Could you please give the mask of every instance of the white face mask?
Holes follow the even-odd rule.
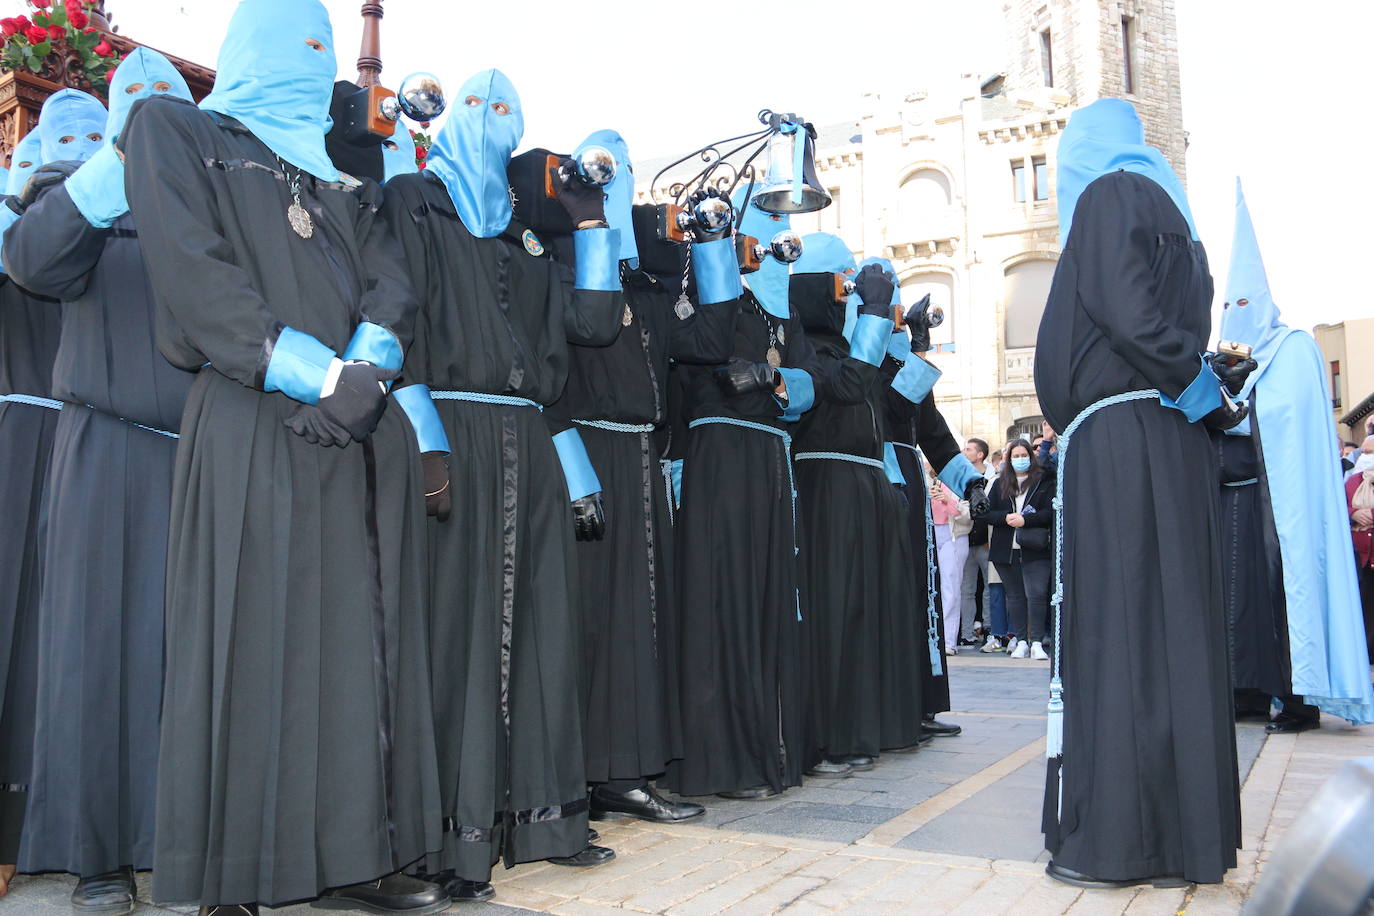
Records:
[[[1374,469],[1374,453],[1361,453],[1356,461],[1354,465],[1354,472],[1361,473],[1366,470]]]

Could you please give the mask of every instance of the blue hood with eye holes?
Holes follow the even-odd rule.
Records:
[[[90,140],[90,134],[104,136],[108,113],[100,101],[90,94],[72,89],[62,89],[50,96],[44,103],[41,110],[38,129],[44,163],[65,160],[86,161],[102,147],[103,140]],[[66,144],[60,141],[67,136],[74,138]]]
[[[437,135],[426,160],[427,168],[443,182],[465,227],[475,237],[492,238],[504,232],[512,218],[508,172],[509,161],[523,134],[524,123],[519,97],[512,83],[500,70],[490,69],[475,74],[461,86],[444,126]],[[506,109],[504,114],[497,110],[498,104]]]

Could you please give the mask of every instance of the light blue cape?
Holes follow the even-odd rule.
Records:
[[[86,161],[102,147],[108,112],[100,101],[90,94],[72,89],[62,89],[47,98],[41,109],[38,128],[44,163],[65,160]],[[101,140],[88,139],[91,134],[102,136]],[[73,137],[70,142],[62,143],[62,137]]]
[[[524,125],[520,99],[511,81],[498,69],[489,69],[474,75],[461,86],[449,110],[448,119],[436,137],[426,161],[427,169],[442,180],[464,225],[473,236],[484,238],[496,237],[506,229],[512,217],[508,173],[508,163],[523,134]],[[501,115],[494,108],[499,104],[506,106],[509,112]]]
[[[339,173],[326,153],[325,136],[332,125],[329,111],[337,68],[330,20],[324,5],[315,0],[242,0],[234,13],[219,52],[216,78],[212,92],[201,102],[199,107],[238,119],[280,159],[324,181],[339,181]],[[317,50],[306,42],[318,42],[324,50]]]
[[[40,135],[36,128],[17,143],[11,157],[11,165],[5,187],[5,194],[16,195],[21,191],[28,178],[43,162]],[[20,163],[29,162],[27,166]]]
[[[766,255],[758,270],[745,276],[746,284],[765,311],[781,320],[789,317],[789,291],[790,265]],[[790,228],[790,220],[787,214],[770,214],[753,205],[752,197],[746,201],[747,186],[737,191],[732,202],[738,215],[737,232],[757,239],[762,245],[767,246],[777,233]]]
[[[857,266],[856,275],[869,265],[874,264],[881,266],[893,284],[892,305],[900,304],[900,287],[895,269],[889,259],[877,257],[868,257],[859,262]],[[846,304],[846,319],[843,333],[846,339],[849,339],[858,319],[858,304],[856,296],[850,296]]]
[[[1235,235],[1221,333],[1222,338],[1251,345],[1259,365],[1249,378],[1243,396],[1252,397],[1252,419],[1262,433],[1258,440],[1262,461],[1261,481],[1270,501],[1280,549],[1287,616],[1293,693],[1328,713],[1358,724],[1374,724],[1374,691],[1371,686],[1360,598],[1350,539],[1345,492],[1323,356],[1310,334],[1284,325],[1271,296],[1248,210],[1238,185]],[[1236,306],[1243,297],[1249,305]]]
[[[397,175],[415,173],[419,171],[415,156],[416,145],[409,128],[399,119],[390,141],[383,141],[382,148],[384,171],[384,183]],[[391,148],[388,143],[392,144],[395,148]]]
[[[610,151],[616,162],[616,177],[604,189],[606,194],[605,211],[608,227],[620,230],[620,243],[619,260],[629,261],[631,269],[637,267],[639,256],[632,221],[632,209],[634,201],[634,171],[626,143],[618,132],[611,130],[599,130],[587,137],[574,152],[574,160],[589,146],[600,146]]]
[[[1191,237],[1197,241],[1198,235],[1183,185],[1160,151],[1146,144],[1142,125],[1133,106],[1124,100],[1104,97],[1073,113],[1059,141],[1057,156],[1057,195],[1061,246],[1066,245],[1078,199],[1092,181],[1110,172],[1123,170],[1140,174],[1154,181],[1170,196],[1188,224]]]

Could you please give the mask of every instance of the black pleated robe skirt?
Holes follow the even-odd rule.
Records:
[[[944,626],[939,623],[943,618],[939,568],[935,552],[926,553],[931,534],[927,529],[927,514],[928,494],[925,484],[926,475],[921,461],[912,449],[898,446],[896,452],[903,475],[907,482],[906,493],[909,505],[907,516],[911,547],[909,562],[913,571],[917,624],[922,634],[927,632],[931,587],[934,592],[935,635],[940,659],[940,673],[936,675],[929,649],[928,637],[921,639],[924,651],[918,652],[922,683],[922,706],[924,714],[929,715],[950,710],[949,677],[945,653]],[[926,576],[933,572],[933,586],[929,586]]]

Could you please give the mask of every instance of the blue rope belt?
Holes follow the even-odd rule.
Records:
[[[880,460],[845,453],[831,452],[807,452],[796,454],[793,459],[797,461],[806,460],[833,460],[844,461],[868,466],[883,470],[885,464]]]
[[[1249,478],[1249,479],[1227,482],[1223,482],[1222,486],[1229,487],[1241,487],[1253,485],[1258,483],[1258,478]]]
[[[653,424],[629,424],[603,420],[594,420],[574,419],[573,422],[578,425],[613,432],[634,434],[652,433],[655,428]]]
[[[711,424],[723,424],[771,434],[782,439],[786,458],[785,464],[788,476],[788,485],[791,495],[792,507],[794,559],[800,551],[796,543],[797,513],[797,494],[791,456],[791,435],[784,430],[764,424],[727,417],[711,416],[697,419],[689,422],[688,427],[692,429]],[[796,595],[797,621],[802,621],[798,590]]]
[[[930,500],[928,494],[924,501],[926,528],[927,577],[928,595],[927,620],[928,628],[928,647],[933,676],[943,676],[943,659],[939,649],[939,632],[940,620],[936,605],[937,586],[936,581],[936,557],[934,525]],[[918,462],[924,463],[924,458],[919,449],[906,443],[894,442],[895,446],[907,449],[916,454]]]
[[[515,396],[466,391],[436,390],[430,390],[432,400],[453,400],[507,406],[534,407],[541,411],[545,408],[541,404],[529,399]]]
[[[64,402],[55,399],[22,394],[0,394],[0,403],[13,403],[47,408],[61,411]]]
[[[1139,400],[1159,400],[1160,392],[1154,388],[1127,392],[1098,400],[1081,411],[1058,438],[1058,465],[1057,488],[1053,503],[1059,528],[1054,551],[1054,589],[1051,601],[1054,613],[1054,639],[1050,696],[1047,711],[1047,758],[1063,756],[1063,686],[1061,674],[1062,624],[1064,595],[1063,576],[1063,547],[1066,536],[1064,526],[1067,517],[1064,513],[1067,472],[1067,461],[1072,436],[1088,418],[1104,408]],[[1062,762],[1059,786],[1058,812],[1062,815]]]
[[[674,489],[672,479],[672,472],[671,467],[672,463],[670,459],[660,459],[660,468],[665,484],[666,500],[668,513],[668,517],[670,525],[675,524]]]
[[[132,426],[166,437],[173,439],[180,439],[179,434],[142,424],[124,417],[116,417],[121,421]],[[89,404],[84,404],[90,409],[103,413],[105,412]],[[108,417],[113,415],[106,414]]]

